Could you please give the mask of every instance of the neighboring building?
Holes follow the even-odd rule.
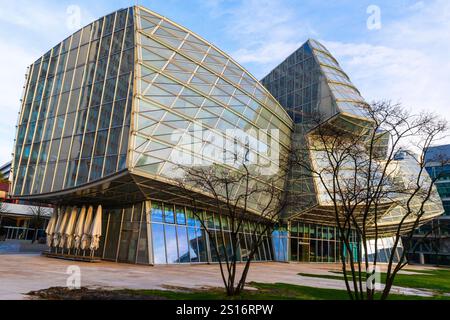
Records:
[[[0,172],[3,176],[4,178],[8,179],[10,174],[12,162],[11,161],[1,166],[0,167]]]
[[[102,205],[103,211],[101,244],[95,255],[107,260],[147,264],[215,262],[217,258],[211,248],[212,241],[222,241],[225,248],[230,249],[228,216],[217,214],[212,195],[199,190],[193,190],[217,239],[211,239],[194,216],[177,182],[180,158],[188,158],[196,164],[206,165],[219,162],[212,154],[232,151],[235,146],[249,149],[251,154],[280,169],[275,175],[285,172],[293,138],[295,144],[307,140],[307,132],[302,125],[311,111],[319,108],[334,118],[333,125],[353,128],[370,126],[360,106],[364,101],[334,59],[322,45],[311,39],[262,81],[266,88],[229,56],[197,35],[169,20],[140,6],[134,6],[108,15],[81,29],[53,48],[29,67],[17,132],[13,166],[13,194],[16,199],[54,204],[61,208]],[[332,262],[337,261],[342,247],[331,218],[319,219],[315,213],[325,211],[328,205],[313,179],[294,183],[298,168],[291,168],[288,184],[289,196],[298,200],[298,205],[290,207],[280,218],[280,227],[271,235],[267,234],[255,257],[257,261],[278,260]],[[247,209],[248,224],[255,224],[268,199],[260,197],[249,201]],[[224,134],[228,130],[241,130],[247,132],[249,141],[266,142],[261,149],[252,143],[243,143]],[[239,256],[245,262],[253,237],[245,226]],[[387,235],[397,223],[388,210],[381,221]],[[264,185],[268,181],[255,170],[251,183]],[[427,212],[426,220],[443,212],[438,206]],[[227,162],[220,163],[226,170],[240,170]],[[352,244],[355,252],[360,249],[356,235]],[[224,144],[220,144],[211,136],[223,138]],[[253,133],[265,132],[265,140]],[[275,160],[269,154],[269,149],[278,156]],[[275,187],[284,191],[284,182]],[[207,148],[215,152],[201,153]]]
[[[428,148],[426,155],[426,168],[431,177],[436,180],[436,184],[438,192],[442,200],[445,211],[443,215],[420,227],[415,232],[412,246],[415,248],[408,254],[408,259],[412,262],[426,264],[431,264],[450,265],[450,145],[443,145]]]
[[[318,115],[322,116],[320,126],[329,126],[354,135],[364,135],[374,126],[367,112],[368,105],[336,60],[324,46],[315,40],[309,40],[260,81],[286,109],[294,122],[293,146],[309,145],[313,146],[323,143],[313,135]],[[287,191],[293,205],[289,206],[281,218],[284,222],[290,239],[287,256],[290,260],[323,262],[339,260],[339,253],[342,247],[338,240],[332,201],[318,177],[308,176],[300,165],[294,165],[290,169]],[[386,201],[378,209],[377,230],[379,237],[386,237],[379,240],[380,257],[387,256],[385,250],[390,250],[387,244],[391,243],[399,222],[404,215],[405,209],[393,200]],[[420,169],[407,154],[399,154],[391,165],[402,182]],[[441,215],[443,210],[436,191],[431,198],[429,210],[422,216],[421,224],[437,216]],[[327,166],[326,156],[311,148],[307,157],[313,167],[320,172],[321,166]],[[404,222],[402,231],[406,232],[412,229],[415,219],[411,218]],[[358,239],[354,236],[352,246],[355,253],[359,250]],[[384,139],[380,139],[380,150],[388,149]],[[373,222],[368,227],[368,232],[374,234]],[[370,241],[368,249],[373,250],[374,246]],[[420,207],[420,201],[415,201],[416,208]],[[401,194],[395,200],[401,200]],[[379,160],[383,161],[382,155]]]
[[[5,181],[0,182],[0,240],[18,239],[27,240],[33,239],[35,229],[33,225],[35,216],[38,214],[42,220],[42,225],[38,232],[39,237],[45,237],[44,229],[54,209],[46,206],[39,208],[26,202],[20,203],[16,200],[12,200],[9,195],[9,188],[10,184],[8,180],[10,178],[11,162],[8,162],[0,167],[0,171],[2,174]]]
[[[0,240],[32,240],[36,231],[33,225],[38,214],[41,224],[40,228],[37,230],[38,234],[37,238],[45,238],[45,228],[47,223],[50,218],[54,208],[44,207],[37,208],[37,206],[4,202],[1,205],[2,212],[0,214],[0,223],[1,227],[0,236]],[[40,209],[40,212],[36,211]]]
[[[9,188],[10,182],[9,184],[9,179],[11,167],[11,162],[8,162],[0,167],[0,199],[6,199],[8,196]]]

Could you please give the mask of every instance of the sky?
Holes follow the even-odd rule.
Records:
[[[429,111],[450,120],[450,0],[369,0],[325,0],[155,0],[149,1],[77,0],[33,0],[0,1],[0,165],[10,160],[15,136],[16,125],[27,67],[52,47],[81,27],[110,12],[136,4],[142,5],[192,30],[227,53],[259,79],[269,72],[309,38],[313,38],[323,43],[335,57],[368,102],[383,100],[398,102],[415,111]]]

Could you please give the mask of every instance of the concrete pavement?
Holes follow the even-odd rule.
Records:
[[[80,268],[81,276],[81,286],[93,288],[97,287],[115,289],[125,288],[134,289],[161,289],[165,286],[172,286],[190,288],[213,287],[221,287],[222,284],[218,265],[165,265],[151,266],[124,264],[103,261],[96,263],[67,261],[59,259],[49,258],[34,254],[10,254],[8,255],[0,255],[0,299],[27,299],[25,293],[54,286],[66,286],[68,277],[68,268],[75,266]],[[279,282],[313,287],[339,289],[346,289],[342,280],[325,279],[298,276],[298,273],[329,274],[329,270],[340,270],[340,264],[313,264],[265,262],[266,263],[252,263],[247,281],[271,283]],[[395,292],[410,294],[427,294],[427,292],[417,290],[394,288]],[[411,269],[415,267],[407,267]]]

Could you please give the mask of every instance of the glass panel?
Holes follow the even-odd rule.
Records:
[[[186,223],[186,219],[184,211],[184,207],[180,207],[178,205],[176,208],[176,216],[177,224],[180,224],[185,225]]]
[[[94,155],[96,156],[100,156],[105,154],[106,146],[106,142],[108,134],[108,130],[102,130],[104,131],[100,131],[97,133],[97,137],[96,144],[94,150]]]
[[[167,263],[177,263],[178,261],[177,239],[175,226],[171,225],[165,225],[165,235],[166,245],[167,259]]]
[[[90,176],[90,180],[95,180],[102,176],[103,162],[104,158],[102,157],[97,157],[93,159],[92,163]]]
[[[200,254],[198,244],[198,237],[196,231],[196,229],[194,228],[189,227],[188,230],[188,234],[189,238],[188,239],[189,247],[189,251],[190,261],[193,262],[199,262],[200,260]]]
[[[190,254],[190,252],[188,244],[187,232],[186,227],[182,226],[178,226],[177,229],[178,240],[179,258],[178,262],[182,263],[191,262],[189,252]]]
[[[162,205],[159,203],[152,202],[151,219],[152,222],[163,222],[163,216]]]
[[[198,239],[198,243],[200,255],[200,262],[207,262],[208,260],[207,248],[206,241],[206,231],[202,229],[198,228],[197,227],[196,231]]]
[[[164,232],[164,225],[156,223],[152,223],[153,252],[154,262],[156,264],[165,264],[166,262],[165,242],[164,239],[165,239]]]
[[[108,240],[105,244],[105,252],[104,257],[105,259],[116,260],[117,248],[119,237],[121,223],[122,209],[110,209],[104,211],[109,213],[109,220],[108,231],[106,236]],[[105,219],[107,216],[105,213]]]
[[[175,219],[173,205],[164,204],[164,219],[166,223],[175,223]]]
[[[144,216],[142,218],[141,228],[140,232],[140,236],[138,246],[138,252],[137,263],[142,263],[146,264],[149,263],[148,250],[147,231],[147,227],[146,216],[144,212]]]

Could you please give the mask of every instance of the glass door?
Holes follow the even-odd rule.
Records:
[[[309,256],[310,251],[310,247],[309,243],[303,242],[299,242],[298,245],[298,253],[299,261],[304,262],[309,262],[310,257]]]

